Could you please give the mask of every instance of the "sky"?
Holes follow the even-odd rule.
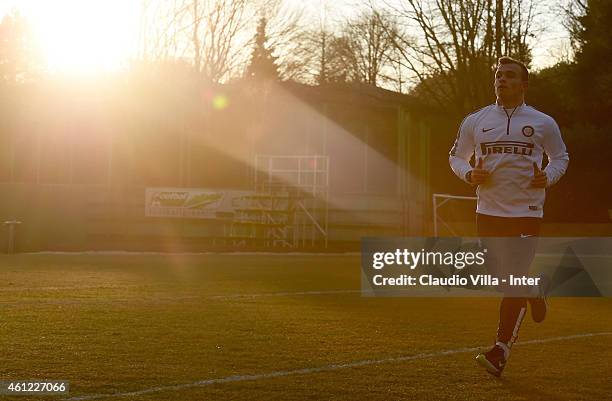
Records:
[[[51,68],[62,71],[109,70],[117,69],[126,64],[129,57],[137,52],[139,40],[140,12],[142,0],[0,0],[0,15],[4,15],[15,7],[30,21],[35,33],[42,40],[42,51]],[[568,42],[568,36],[554,12],[554,5],[564,0],[543,0],[541,4],[543,15],[542,20],[546,30],[538,38],[533,40],[533,66],[537,69],[554,64]],[[293,0],[296,6],[303,7],[311,17],[324,12],[334,21],[356,13],[360,0]],[[381,4],[400,0],[380,0]],[[372,0],[375,5],[377,0]]]
[[[138,1],[127,0],[0,0],[0,14],[4,15],[15,8],[27,18],[36,36],[42,42],[41,51],[52,69],[73,72],[95,69],[110,70],[120,68],[137,47],[139,14]]]

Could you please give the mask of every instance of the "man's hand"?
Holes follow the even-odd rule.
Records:
[[[540,169],[536,163],[534,161],[533,166],[533,171],[534,177],[531,182],[530,186],[533,188],[545,188],[547,184],[547,178],[546,173],[541,170]]]
[[[487,170],[483,169],[483,159],[479,158],[477,166],[468,173],[468,180],[471,184],[478,185],[483,184],[488,178],[490,174]]]

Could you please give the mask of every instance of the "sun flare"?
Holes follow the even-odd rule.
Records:
[[[50,1],[41,0],[28,2],[22,11],[29,20],[40,49],[40,53],[49,69],[56,72],[81,73],[116,70],[126,63],[135,51],[138,38],[138,2],[127,0],[58,0]]]

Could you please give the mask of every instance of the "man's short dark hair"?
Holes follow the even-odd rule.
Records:
[[[522,73],[522,80],[526,82],[530,81],[529,80],[529,73],[527,68],[526,65],[522,62],[513,58],[507,56],[503,56],[498,59],[498,67],[499,65],[510,64],[515,64],[520,66]]]

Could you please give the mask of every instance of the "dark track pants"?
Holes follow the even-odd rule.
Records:
[[[508,218],[476,214],[477,229],[479,237],[519,237],[522,235],[527,235],[535,237],[539,235],[541,222],[541,218],[526,217]],[[510,348],[517,338],[519,329],[527,309],[527,298],[518,296],[509,296],[505,295],[500,304],[499,321],[496,342],[502,342]],[[534,254],[528,256],[529,261],[526,266],[530,265]]]

